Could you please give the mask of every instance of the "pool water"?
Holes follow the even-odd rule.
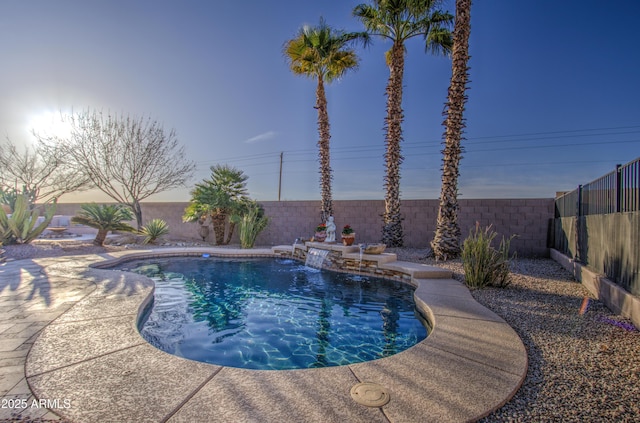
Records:
[[[153,308],[141,318],[141,335],[154,346],[169,353],[189,359],[220,365],[252,369],[275,370],[339,366],[390,356],[410,347],[427,337],[426,322],[416,311],[413,299],[413,288],[403,283],[308,268],[296,261],[270,258],[242,259],[202,258],[174,258],[142,260],[125,263],[118,268],[146,275],[155,281],[156,287]]]

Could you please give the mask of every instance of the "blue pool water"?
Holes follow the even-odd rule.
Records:
[[[403,283],[308,268],[296,261],[279,259],[175,258],[130,261],[118,268],[150,276],[156,283],[154,304],[141,327],[141,334],[151,344],[171,354],[208,363],[241,368],[278,370],[345,365],[389,356],[409,348],[427,336],[424,319],[415,311],[412,288]]]

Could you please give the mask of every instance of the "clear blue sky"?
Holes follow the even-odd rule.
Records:
[[[246,171],[251,196],[259,200],[277,200],[280,155],[283,151],[282,200],[319,199],[314,81],[291,74],[282,55],[282,46],[303,24],[316,24],[322,15],[334,28],[361,30],[361,25],[350,13],[359,0],[293,1],[161,1],[1,0],[0,5],[0,132],[18,144],[34,142],[28,131],[45,114],[93,108],[153,117],[168,129],[175,128],[190,157],[198,164],[192,184],[209,176],[209,165],[224,162]],[[470,77],[465,154],[461,163],[460,198],[503,198],[552,197],[556,191],[570,190],[640,156],[640,25],[640,2],[628,0],[611,1],[545,0],[535,1],[489,0],[473,2]],[[389,75],[382,55],[391,45],[377,38],[369,49],[360,49],[360,68],[327,88],[330,117],[334,199],[383,199],[385,86]],[[443,109],[450,77],[450,59],[425,55],[420,38],[407,43],[404,107],[405,112],[401,198],[435,198],[439,197]],[[188,188],[151,197],[157,201],[188,201]],[[62,201],[104,200],[104,196],[83,194],[63,197]],[[453,0],[444,6],[453,12]]]

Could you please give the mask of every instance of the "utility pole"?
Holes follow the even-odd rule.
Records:
[[[280,161],[279,174],[278,193],[278,201],[281,201],[281,193],[282,177],[283,157],[283,152],[281,152],[280,155]]]

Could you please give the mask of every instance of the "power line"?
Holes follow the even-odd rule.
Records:
[[[273,153],[264,153],[244,156],[240,156],[224,158],[219,159],[215,160],[197,161],[196,164],[217,163],[223,162],[238,161],[251,160],[256,158],[260,158],[272,156],[278,156],[280,153]]]
[[[549,144],[529,146],[522,146],[504,147],[484,149],[478,149],[466,150],[463,154],[472,154],[478,152],[507,151],[512,150],[520,150],[545,148],[566,147],[592,145],[608,145],[632,143],[639,143],[640,139],[636,140],[608,141],[581,143]],[[370,156],[356,155],[358,156],[332,157],[330,161],[355,160],[366,160],[379,158],[382,156]],[[285,160],[285,163],[316,162],[316,158],[311,158],[307,159],[303,159]],[[436,152],[412,153],[410,157],[421,156],[440,155],[440,151],[434,151]]]
[[[595,131],[614,130],[625,129],[640,128],[640,124],[636,126],[628,126],[612,127],[602,128],[580,129],[569,130],[555,131],[545,132],[529,133],[519,134],[503,135],[499,135],[478,137],[472,138],[475,139],[498,138],[509,137],[516,137],[525,136],[540,135],[559,134],[577,132],[588,132]]]
[[[607,133],[601,131],[616,131],[640,128],[640,126],[622,126],[618,127],[583,129],[530,133],[474,137],[466,139],[465,142],[473,141],[463,146],[469,147],[481,144],[504,143],[517,143],[542,140],[602,136],[615,136],[639,133],[640,131],[630,131]],[[290,163],[313,162],[317,161],[317,149],[298,149],[279,152],[271,152],[242,156],[237,156],[196,162],[198,168],[209,163],[232,162],[243,162],[242,167],[264,166],[277,164],[281,153],[284,155],[283,163]],[[366,160],[384,157],[384,144],[380,143],[376,145],[368,144],[345,147],[331,147],[332,161],[355,160]],[[640,140],[623,140],[619,141],[605,141],[536,145],[517,145],[502,147],[479,149],[465,149],[464,154],[472,154],[478,152],[485,152],[567,147],[591,145],[607,145],[636,143]],[[432,152],[421,152],[417,151],[411,152],[410,157],[418,156],[441,155],[440,149],[443,141],[415,141],[402,143],[403,150],[417,150],[427,148],[439,148]],[[367,152],[377,152],[377,155],[362,155]],[[358,152],[357,156],[345,155],[343,154]],[[530,137],[540,135],[553,135],[560,134],[555,136],[535,137]],[[301,157],[291,160],[286,157],[296,156]],[[314,154],[313,157],[305,158],[302,157]],[[512,138],[506,140],[497,138]],[[474,142],[474,140],[488,140]]]
[[[640,142],[640,138],[639,140],[613,141],[593,142],[585,143],[555,144],[551,144],[531,146],[524,146],[508,147],[489,149],[484,149],[465,151],[465,153],[483,152],[490,151],[520,150],[529,149],[556,147],[578,146],[593,145],[610,145],[615,144],[636,143]]]

